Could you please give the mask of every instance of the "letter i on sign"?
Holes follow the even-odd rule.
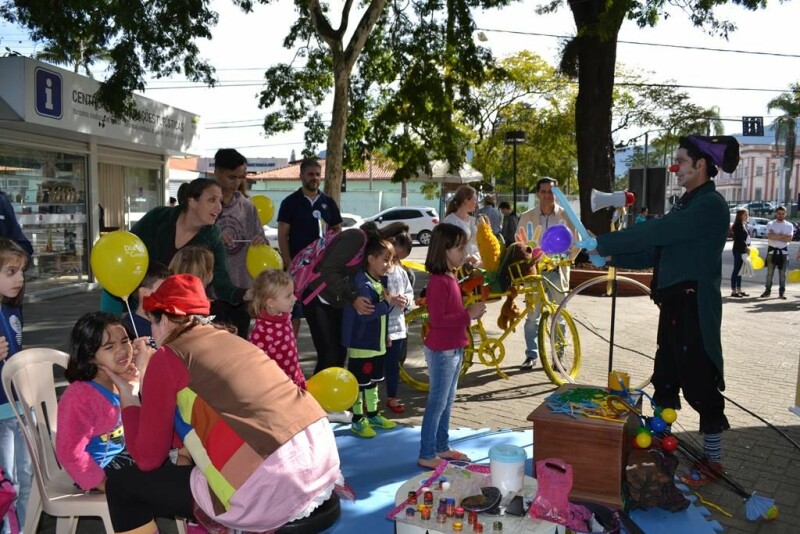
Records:
[[[50,110],[54,109],[52,97],[53,97],[52,85],[53,85],[52,79],[48,79],[45,81],[46,87],[45,92],[46,98],[45,105],[46,109]]]

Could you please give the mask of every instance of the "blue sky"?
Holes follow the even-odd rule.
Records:
[[[651,44],[619,43],[617,60],[643,72],[654,82],[663,83],[672,81],[685,87],[694,102],[705,107],[719,105],[723,118],[739,120],[743,115],[760,115],[770,122],[765,103],[800,79],[800,40],[793,38],[800,15],[800,2],[771,3],[765,11],[749,12],[735,6],[724,6],[719,12],[736,22],[739,28],[728,40],[710,36],[691,26],[686,16],[677,11],[655,28],[640,29],[630,20],[624,24],[619,40]],[[260,89],[264,69],[274,63],[291,59],[293,54],[280,46],[290,21],[295,15],[292,3],[284,0],[268,6],[257,5],[253,14],[244,15],[228,0],[213,0],[212,5],[220,14],[220,23],[213,31],[213,40],[201,43],[202,54],[217,68],[221,86],[213,89],[201,87],[186,88],[187,83],[178,79],[154,81],[149,85],[146,96],[201,115],[201,134],[195,148],[198,155],[209,156],[220,146],[234,146],[250,157],[288,157],[293,148],[298,154],[303,146],[301,129],[266,139],[260,132],[259,124],[264,112],[257,107],[256,96]],[[555,65],[559,46],[559,36],[574,34],[574,25],[568,8],[551,15],[536,15],[533,9],[542,2],[520,2],[499,10],[476,13],[476,22],[488,39],[485,43],[500,58],[524,49],[534,51]],[[0,24],[0,49],[7,47],[30,56],[36,48],[18,28]],[[673,46],[712,48],[740,51],[735,53],[708,50],[677,48]],[[739,133],[739,125],[730,120],[726,125],[726,133]],[[623,133],[618,141],[625,141],[643,132],[632,131]],[[324,116],[331,116],[325,107]]]

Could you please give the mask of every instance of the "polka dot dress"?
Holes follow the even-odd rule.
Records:
[[[263,350],[267,356],[274,360],[285,373],[302,389],[306,389],[306,382],[299,363],[299,355],[291,321],[291,314],[285,313],[278,315],[262,314],[257,320],[249,338],[251,343]]]

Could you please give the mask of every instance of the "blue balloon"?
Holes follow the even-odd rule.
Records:
[[[658,433],[662,432],[666,429],[667,425],[665,421],[660,417],[655,417],[650,420],[650,425],[653,431]]]
[[[571,231],[565,225],[556,225],[548,228],[543,234],[540,247],[547,254],[564,254],[571,248],[573,241],[573,236]]]

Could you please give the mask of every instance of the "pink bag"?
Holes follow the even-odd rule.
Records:
[[[586,507],[569,502],[569,494],[572,488],[573,480],[573,473],[572,466],[557,458],[548,458],[536,462],[536,475],[538,486],[537,492],[528,512],[532,518],[538,518],[563,525],[578,532],[589,532],[588,522],[592,514]]]
[[[11,481],[7,479],[1,467],[0,468],[0,519],[7,518],[10,524],[10,528],[11,534],[18,534],[19,528],[14,502],[17,495],[14,486]]]

